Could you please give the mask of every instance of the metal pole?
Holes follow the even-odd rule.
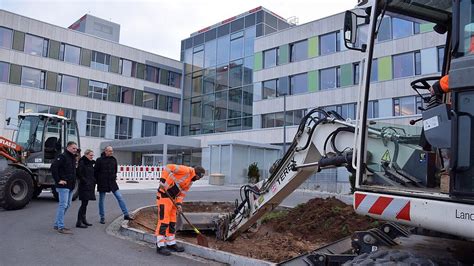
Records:
[[[282,96],[284,96],[284,116],[283,133],[283,154],[287,153],[286,152],[286,98],[287,94],[286,93]]]

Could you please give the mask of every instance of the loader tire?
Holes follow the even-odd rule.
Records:
[[[373,266],[378,265],[389,265],[387,266],[398,265],[423,266],[441,265],[427,258],[419,256],[411,252],[396,250],[381,250],[371,253],[361,254],[352,260],[347,262],[343,264],[344,266],[359,265]]]
[[[0,175],[0,207],[1,207],[7,210],[15,210],[20,209],[24,207],[29,203],[33,196],[33,181],[29,173],[24,170],[9,166]]]

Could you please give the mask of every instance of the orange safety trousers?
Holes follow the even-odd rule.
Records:
[[[176,226],[177,214],[177,210],[170,198],[160,196],[160,192],[158,192],[157,195],[158,219],[157,226],[155,232],[155,236],[158,238],[156,243],[158,247],[162,247],[176,244],[175,238]]]

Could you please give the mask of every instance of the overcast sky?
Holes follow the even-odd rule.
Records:
[[[338,13],[352,8],[357,4],[357,0],[263,0],[259,1],[241,0],[145,0],[136,1],[126,0],[62,0],[58,1],[48,0],[0,0],[0,8],[19,14],[63,27],[67,27],[88,12],[95,16],[121,24],[120,43],[126,45],[168,57],[179,60],[180,41],[188,37],[192,33],[206,27],[259,6],[262,6],[285,18],[296,16],[301,24]]]

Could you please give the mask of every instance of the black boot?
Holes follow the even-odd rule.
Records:
[[[158,247],[157,245],[156,250],[156,252],[161,255],[166,256],[170,256],[171,254],[171,252],[165,247]]]
[[[184,252],[185,249],[183,248],[185,247],[179,246],[176,244],[172,244],[174,245],[168,245],[167,248],[168,249],[173,252]]]
[[[92,224],[88,222],[86,218],[85,217],[84,215],[82,218],[82,223],[86,225],[87,226],[92,226]]]
[[[78,219],[76,223],[76,227],[79,228],[87,228],[87,225],[83,224],[81,220]]]

